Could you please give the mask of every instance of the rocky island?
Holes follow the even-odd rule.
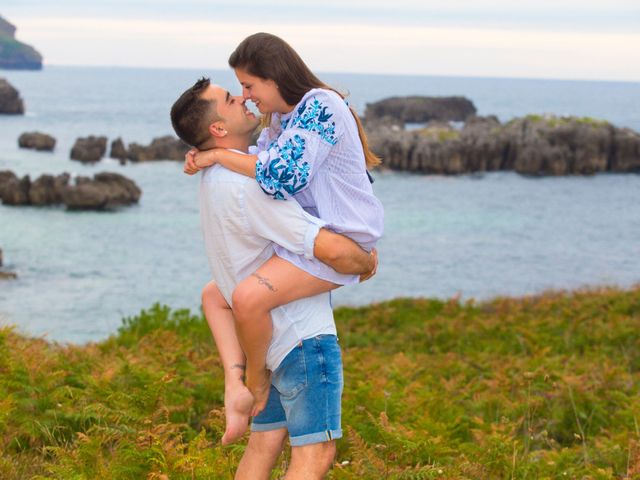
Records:
[[[640,172],[640,134],[630,129],[616,127],[605,121],[591,118],[563,117],[552,115],[530,115],[501,123],[496,116],[479,117],[475,115],[475,107],[457,97],[416,101],[416,97],[390,99],[368,105],[364,122],[373,151],[382,157],[384,166],[391,169],[426,174],[442,174],[449,175],[507,170],[531,176],[586,175],[602,172]],[[426,121],[422,128],[412,130],[406,129],[406,123]],[[460,126],[454,125],[452,121],[463,122]]]
[[[0,16],[0,69],[23,70],[38,70],[42,69],[42,55],[31,46],[21,42],[15,39],[15,35],[16,27]]]
[[[19,115],[24,114],[24,103],[17,89],[8,82],[4,78],[0,78],[0,114],[6,114]]]
[[[4,205],[20,205],[43,206],[64,204],[68,210],[95,210],[99,211],[112,210],[137,203],[142,193],[139,187],[130,179],[117,173],[105,172],[95,174],[93,178],[81,176],[76,177],[74,183],[70,174],[66,172],[57,176],[45,174],[32,181],[28,175],[20,178],[11,171],[0,171],[0,199]]]

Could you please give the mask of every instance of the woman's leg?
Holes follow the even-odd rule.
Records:
[[[202,303],[205,317],[212,333],[223,365],[225,384],[225,393],[224,397],[226,424],[225,432],[222,438],[222,444],[229,444],[241,437],[247,430],[252,406],[254,401],[253,397],[244,383],[244,375],[246,367],[245,357],[236,335],[233,315],[231,309],[213,281],[210,281],[204,288],[202,292]]]
[[[300,269],[289,262],[274,255],[253,274],[239,283],[233,293],[232,300],[237,336],[247,359],[247,376],[246,383],[255,399],[252,415],[256,415],[263,410],[266,404],[270,387],[270,375],[265,366],[266,357],[272,334],[272,325],[270,311],[274,308],[296,300],[329,291],[340,286],[318,278]]]

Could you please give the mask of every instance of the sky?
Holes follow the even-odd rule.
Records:
[[[640,81],[640,0],[539,0],[535,1],[493,0],[327,0],[303,3],[299,0],[237,1],[191,0],[2,0],[0,14],[18,27],[17,38],[36,47],[43,55],[47,65],[119,66],[223,69],[230,53],[243,38],[258,31],[274,33],[288,41],[314,71],[393,74]]]

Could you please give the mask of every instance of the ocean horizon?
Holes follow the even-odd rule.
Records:
[[[477,80],[514,80],[537,81],[580,82],[605,83],[617,83],[640,84],[640,80],[629,80],[605,78],[585,78],[516,76],[472,75],[459,75],[443,73],[439,74],[419,74],[403,72],[398,72],[392,74],[388,73],[353,71],[343,71],[322,70],[315,72],[320,78],[327,75],[372,76],[405,77],[432,78],[453,78]],[[76,69],[115,69],[132,70],[189,71],[227,71],[227,69],[218,67],[213,68],[206,66],[177,67],[173,66],[138,66],[134,67],[125,65],[107,65],[51,64],[43,62],[43,70],[53,68]],[[17,71],[0,69],[0,73],[8,71]],[[37,72],[39,70],[28,70]]]

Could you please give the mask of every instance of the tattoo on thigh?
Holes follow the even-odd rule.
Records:
[[[273,292],[277,292],[277,288],[276,288],[270,283],[269,279],[260,275],[256,273],[253,273],[252,276],[256,277],[261,285],[265,285],[269,290]]]

